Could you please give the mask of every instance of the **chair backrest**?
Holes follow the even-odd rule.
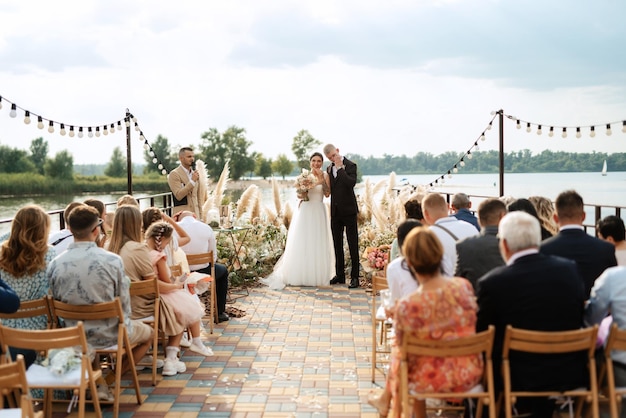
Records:
[[[598,328],[597,326],[588,328],[566,331],[534,331],[515,328],[508,324],[506,330],[503,351],[503,360],[509,358],[509,353],[511,350],[522,351],[532,353],[542,353],[546,354],[563,353],[581,351],[587,351],[589,357],[593,357],[595,349],[595,344]]]
[[[626,330],[620,330],[617,324],[613,323],[611,326],[604,350],[605,362],[600,373],[599,382],[602,382],[602,379],[605,373],[607,378],[608,395],[611,413],[611,416],[619,416],[619,410],[618,403],[620,403],[624,394],[626,394],[626,388],[622,387],[617,387],[615,381],[615,376],[613,368],[613,361],[611,355],[613,350],[626,350]]]
[[[82,322],[78,322],[76,326],[64,328],[59,328],[47,330],[29,330],[15,329],[0,325],[0,342],[2,343],[4,356],[9,356],[8,351],[9,347],[13,347],[34,350],[37,352],[46,351],[53,349],[60,349],[70,347],[80,347],[83,355],[87,355],[87,342],[83,324]]]
[[[610,352],[613,350],[626,350],[626,330],[622,329],[622,330],[619,329],[617,323],[612,323],[609,334],[606,342],[605,349],[605,355],[610,356]]]
[[[159,292],[158,283],[158,279],[152,277],[152,279],[137,281],[131,281],[129,291],[131,298],[132,296],[147,295],[154,295],[156,298],[160,296]]]
[[[372,275],[372,286],[373,296],[376,296],[376,292],[380,290],[388,289],[389,288],[387,279],[385,274],[381,272]]]
[[[82,321],[96,320],[110,318],[118,318],[120,324],[124,323],[124,315],[119,298],[118,296],[112,301],[99,303],[91,305],[74,305],[65,303],[52,298],[51,310],[56,324],[60,318]]]
[[[7,313],[0,313],[0,319],[16,319],[29,318],[41,316],[45,316],[47,319],[48,328],[51,328],[51,313],[49,307],[48,295],[41,298],[21,302],[18,311],[9,314]]]
[[[28,384],[26,378],[25,364],[23,356],[19,355],[15,362],[2,364],[0,366],[0,399],[5,399],[10,407],[14,408],[20,406],[18,400],[21,401],[23,394],[28,396],[29,392]],[[32,403],[30,407],[32,411]],[[26,405],[21,407],[27,407]]]
[[[194,254],[186,254],[187,261],[190,266],[208,263],[214,264],[214,255],[212,251]]]

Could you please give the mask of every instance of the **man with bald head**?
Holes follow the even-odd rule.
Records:
[[[429,193],[422,199],[422,209],[424,221],[437,236],[443,245],[444,251],[442,262],[442,266],[443,274],[447,276],[453,276],[457,257],[456,242],[465,238],[477,235],[478,231],[471,224],[457,219],[448,215],[448,205],[443,196],[437,193]]]

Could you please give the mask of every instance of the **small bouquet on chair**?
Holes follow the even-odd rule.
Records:
[[[384,271],[389,260],[390,245],[382,245],[378,247],[367,247],[361,256],[361,260],[360,262],[365,272],[369,273],[377,271]]]
[[[302,169],[301,174],[296,178],[294,187],[296,187],[297,195],[298,198],[304,201],[309,201],[308,191],[315,186],[316,180],[315,176],[306,169]]]
[[[206,274],[196,272],[192,272],[181,276],[180,281],[185,281],[185,287],[191,294],[200,295],[204,293],[209,289],[211,281],[213,280],[211,276]]]

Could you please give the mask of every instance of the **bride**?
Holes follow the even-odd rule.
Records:
[[[289,228],[284,253],[275,265],[272,273],[266,278],[260,280],[272,289],[278,290],[283,288],[287,285],[298,286],[327,286],[334,273],[334,254],[329,221],[326,206],[323,200],[324,196],[328,196],[330,192],[330,181],[327,173],[321,170],[323,158],[321,153],[315,151],[310,158],[311,173],[315,178],[314,186],[307,191],[308,198],[301,201]]]

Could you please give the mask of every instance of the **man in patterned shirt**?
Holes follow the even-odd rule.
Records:
[[[137,320],[131,320],[131,309],[129,289],[130,282],[125,273],[121,257],[97,246],[95,241],[99,235],[102,222],[96,209],[82,204],[71,211],[68,218],[69,227],[74,237],[74,241],[67,250],[52,260],[47,271],[51,292],[54,299],[73,305],[90,305],[111,301],[119,296],[124,314],[124,320],[132,346],[138,344],[132,352],[136,363],[142,358],[150,346],[152,331],[151,327]],[[109,319],[83,321],[88,343],[95,348],[105,348],[117,344],[118,318],[107,318]],[[66,325],[74,327],[75,321],[66,320]]]

